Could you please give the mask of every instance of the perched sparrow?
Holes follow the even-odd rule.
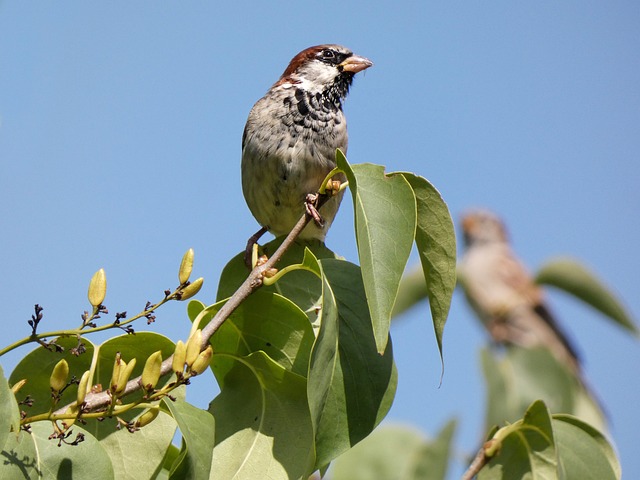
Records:
[[[534,282],[523,265],[514,254],[509,244],[505,227],[498,217],[488,211],[477,211],[463,216],[462,225],[466,250],[459,265],[461,282],[469,303],[483,322],[492,338],[496,343],[530,348],[539,347],[547,348],[557,360],[575,374],[580,375],[580,365],[578,355],[561,330],[545,304],[542,290]]]
[[[305,201],[308,195],[318,191],[324,178],[335,166],[335,153],[337,148],[347,151],[347,128],[342,106],[355,74],[371,66],[372,62],[339,45],[321,45],[305,49],[293,58],[280,78],[252,108],[243,133],[241,170],[243,193],[251,212],[261,225],[277,236],[289,233],[305,211]],[[322,218],[316,216],[316,223],[309,223],[299,238],[323,240],[338,209],[342,197],[339,193],[322,207]]]

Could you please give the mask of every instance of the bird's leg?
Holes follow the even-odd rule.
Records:
[[[245,263],[250,270],[254,269],[253,255],[254,249],[257,251],[258,244],[257,243],[260,238],[268,231],[268,227],[264,226],[254,234],[248,239],[247,244],[245,250],[244,259]]]
[[[318,207],[318,203],[320,198],[320,194],[316,193],[314,194],[308,194],[305,199],[305,210],[308,215],[312,217],[317,226],[321,228],[324,226],[324,221],[317,209]]]

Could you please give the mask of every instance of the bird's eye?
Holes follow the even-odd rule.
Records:
[[[324,59],[333,59],[335,56],[334,52],[331,50],[326,49],[328,50],[323,50],[322,55]]]

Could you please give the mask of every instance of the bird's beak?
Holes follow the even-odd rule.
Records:
[[[353,55],[338,65],[343,71],[351,72],[355,74],[372,66],[373,64],[371,61],[364,57]]]

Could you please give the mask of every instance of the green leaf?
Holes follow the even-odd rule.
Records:
[[[602,313],[620,326],[636,335],[640,333],[633,320],[620,301],[597,277],[580,263],[570,258],[558,258],[548,262],[540,268],[536,275],[536,282],[556,287],[578,298]]]
[[[562,412],[576,415],[600,428],[604,428],[606,420],[596,401],[590,397],[584,386],[570,371],[557,361],[547,349],[528,349],[516,347],[510,347],[499,357],[486,348],[482,350],[481,355],[483,371],[487,385],[487,407],[486,426],[501,425],[505,422],[514,422],[521,417],[528,406],[537,399],[543,399],[552,413]]]
[[[294,271],[281,278],[275,285],[267,286],[262,286],[260,290],[278,293],[294,302],[305,312],[313,312],[314,308],[319,302],[319,297],[321,290],[321,286],[319,278],[304,271]],[[248,276],[249,272],[244,262],[244,251],[227,263],[221,275],[216,300],[220,301],[231,296]],[[285,253],[276,266],[279,270],[287,266],[302,263],[306,248],[310,249],[316,258],[336,258],[336,254],[327,248],[322,242],[316,241],[294,243]],[[284,238],[280,237],[264,245],[261,250],[269,256],[279,247]]]
[[[177,425],[174,418],[161,411],[156,419],[133,434],[125,429],[118,430],[100,440],[100,444],[109,455],[117,480],[148,478],[153,478],[162,468],[165,455],[171,444]],[[180,395],[184,397],[184,389],[173,390],[172,395],[182,391]],[[136,409],[136,413],[141,411]]]
[[[314,462],[313,433],[306,396],[306,382],[304,378],[288,371],[260,351],[243,358],[234,356],[235,363],[223,379],[221,392],[210,405],[209,410],[215,418],[215,436],[217,445],[214,449],[212,463],[215,467],[216,478],[254,479],[259,478],[280,479],[301,478],[309,475]]]
[[[501,443],[498,451],[481,470],[477,476],[478,480],[523,478],[540,479],[553,479],[558,478],[558,461],[550,414],[542,401],[536,401],[530,406],[522,420],[501,429],[494,436],[492,441]]]
[[[384,175],[384,167],[370,164],[350,165],[339,149],[336,154],[337,165],[346,174],[353,198],[356,236],[361,267],[378,352],[382,354],[386,346],[392,310],[398,294],[399,283],[406,265],[416,233],[417,215],[416,198],[408,181],[401,175]]]
[[[406,311],[412,308],[421,302],[428,299],[428,292],[423,270],[421,263],[407,269],[401,280],[398,295],[392,314],[392,320],[395,319]]]
[[[0,476],[7,480],[31,478],[95,478],[98,471],[100,478],[107,480],[121,477],[116,477],[109,457],[98,441],[90,434],[75,424],[67,441],[72,442],[78,434],[84,434],[84,440],[76,446],[63,445],[59,447],[57,440],[48,440],[49,435],[54,432],[49,422],[38,422],[31,425],[31,433],[21,432],[20,437],[10,436],[1,455],[6,459],[0,467]]]
[[[377,429],[368,437],[336,460],[333,465],[332,480],[394,480],[398,479],[407,480],[443,480],[446,476],[450,453],[451,441],[455,427],[455,421],[450,421],[443,429],[434,440],[430,441],[425,439],[421,433],[416,431],[412,428],[396,425],[386,425]]]
[[[214,353],[211,367],[221,385],[226,374],[235,362],[230,356],[217,354],[229,354],[233,356],[245,356],[261,350],[285,369],[306,377],[311,349],[315,337],[307,315],[291,301],[270,291],[260,289],[247,298],[220,327],[210,340]],[[192,321],[200,314],[205,305],[190,301],[189,314]],[[220,302],[212,307],[200,323],[200,328],[206,325],[224,303]]]
[[[409,173],[398,173],[405,177],[413,189],[417,204],[417,227],[415,239],[424,273],[433,323],[437,342],[441,358],[443,358],[443,348],[442,341],[444,328],[450,307],[452,295],[456,285],[456,241],[455,230],[452,219],[447,206],[440,194],[425,178]]]
[[[19,393],[23,396],[30,395],[33,400],[33,407],[23,406],[28,416],[48,412],[52,405],[52,399],[49,379],[54,367],[61,359],[65,359],[69,365],[70,379],[72,375],[79,379],[85,371],[89,370],[95,346],[87,339],[82,337],[81,341],[84,345],[86,352],[78,356],[73,355],[70,350],[78,345],[78,339],[74,337],[60,337],[56,339],[56,343],[65,349],[62,353],[49,351],[40,345],[25,356],[14,369],[10,376],[9,383],[13,385],[23,379],[29,379]],[[55,409],[76,401],[77,395],[77,385],[70,385],[63,393],[60,401]],[[94,380],[93,384],[100,383]]]
[[[0,448],[2,448],[5,444],[9,435],[17,436],[20,428],[20,411],[15,397],[4,375],[2,367],[0,365]]]
[[[456,420],[450,420],[443,428],[435,439],[422,446],[417,453],[416,463],[413,469],[415,479],[428,480],[436,480],[445,479],[451,453],[452,441],[456,426]]]
[[[616,453],[604,435],[590,425],[570,415],[557,414],[553,416],[552,422],[560,459],[566,479],[577,478],[587,480],[616,480],[621,478],[621,468]]]
[[[314,426],[317,456],[317,468],[323,467],[336,457],[367,436],[384,417],[392,404],[397,382],[397,374],[393,361],[391,341],[383,356],[378,354],[374,335],[368,313],[367,300],[359,268],[355,265],[345,261],[326,259],[320,262],[323,274],[323,302],[321,310],[321,328],[312,353],[307,391]]]
[[[37,479],[42,478],[42,466],[36,445],[36,436],[22,431],[17,435],[11,435],[7,438],[3,449],[0,452],[0,456],[4,459],[0,465],[0,477],[4,480],[12,480]],[[38,430],[45,424],[34,424]],[[49,427],[49,435],[53,430]]]
[[[172,467],[170,478],[209,478],[214,440],[215,424],[213,416],[207,411],[194,406],[183,400],[171,401],[164,399],[162,403],[163,407],[169,410],[178,424],[185,445]]]

